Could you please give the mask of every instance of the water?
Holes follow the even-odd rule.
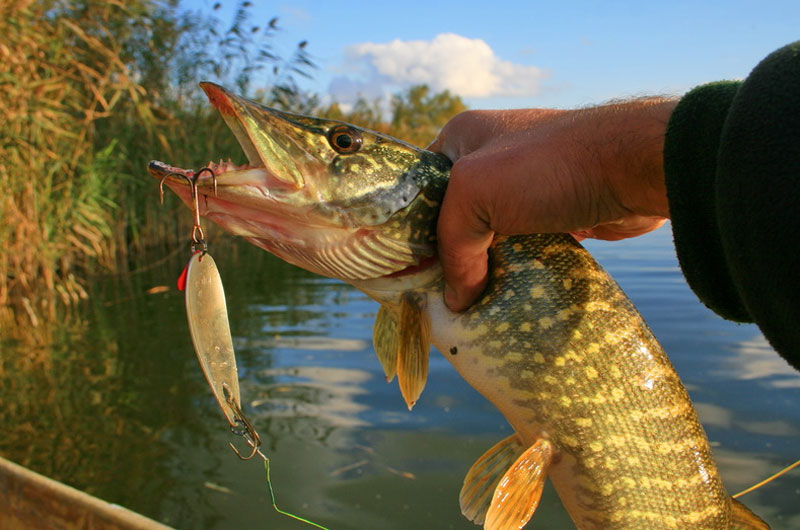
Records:
[[[475,529],[460,514],[457,498],[463,476],[475,459],[511,431],[502,416],[462,380],[438,353],[432,354],[428,386],[413,412],[407,412],[395,382],[387,384],[370,344],[376,304],[348,286],[298,270],[240,242],[233,247],[212,241],[212,249],[225,285],[246,410],[263,438],[279,506],[336,530],[393,529]],[[2,344],[0,364],[0,454],[64,482],[181,529],[230,529],[235,528],[306,529],[312,528],[273,512],[259,461],[240,462],[226,445],[233,439],[196,363],[185,323],[182,296],[173,288],[160,294],[146,294],[147,288],[172,284],[187,256],[181,255],[132,277],[107,279],[94,284],[92,301],[85,311],[71,315],[55,329],[59,337],[52,349],[27,349],[18,344]],[[590,249],[635,302],[666,349],[689,390],[712,444],[726,486],[733,494],[800,458],[800,377],[770,349],[755,327],[722,321],[698,302],[679,273],[668,228],[647,236],[619,243],[587,242]],[[800,471],[796,471],[741,499],[777,529],[800,528]],[[572,529],[554,493],[549,488],[528,529]]]

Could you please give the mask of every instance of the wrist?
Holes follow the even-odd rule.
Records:
[[[601,173],[600,177],[620,211],[621,216],[630,215],[669,217],[669,213],[663,165],[663,152],[666,129],[671,114],[678,100],[669,98],[643,98],[579,111],[590,114],[587,118],[595,121],[596,127],[587,129],[593,143],[592,148]]]

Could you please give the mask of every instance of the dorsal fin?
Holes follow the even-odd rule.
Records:
[[[396,309],[383,306],[379,309],[373,332],[373,343],[388,382],[397,374],[400,391],[410,411],[413,407],[425,386],[428,372],[428,360],[431,332],[429,319],[424,309],[424,302],[417,296],[412,293],[405,293]]]

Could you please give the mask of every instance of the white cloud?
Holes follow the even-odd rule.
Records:
[[[331,92],[336,96],[343,96],[341,89],[346,86],[351,89],[358,85],[365,92],[375,93],[387,90],[391,86],[407,86],[415,84],[427,84],[435,91],[448,90],[463,97],[481,98],[486,97],[532,96],[539,92],[541,80],[547,75],[541,68],[511,63],[500,59],[486,42],[480,39],[472,39],[451,33],[439,34],[431,41],[410,41],[396,40],[386,43],[361,43],[350,46],[347,50],[347,71],[357,71],[361,80],[355,81],[346,73],[349,83],[340,77],[331,83]]]

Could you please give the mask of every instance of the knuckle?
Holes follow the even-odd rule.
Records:
[[[449,133],[468,131],[477,127],[485,120],[486,111],[478,110],[466,110],[459,113],[448,121],[448,123],[443,127],[442,132],[445,136]]]

